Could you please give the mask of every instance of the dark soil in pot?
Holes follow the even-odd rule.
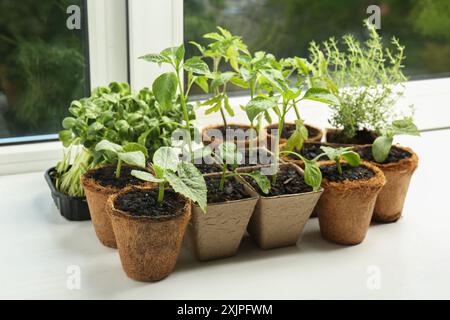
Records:
[[[267,249],[295,245],[299,238],[323,190],[313,191],[311,187],[304,182],[303,173],[299,167],[293,164],[280,164],[280,169],[278,173],[276,183],[272,187],[269,194],[263,194],[254,181],[246,177],[246,181],[260,192],[260,198],[248,226],[248,232],[256,242],[260,248]],[[248,168],[246,172],[253,170],[253,168]],[[265,170],[271,170],[268,166]],[[271,175],[267,177],[271,180]]]
[[[111,223],[111,218],[107,215],[105,206],[109,196],[118,192],[123,188],[130,185],[150,185],[148,183],[131,176],[131,172],[134,168],[130,166],[122,166],[121,176],[118,180],[115,176],[116,165],[110,165],[93,169],[88,171],[80,178],[85,192],[92,220],[96,234],[101,243],[108,247],[117,248],[114,234]]]
[[[323,153],[324,152],[320,149],[322,145],[323,146],[328,146],[330,145],[319,143],[304,143],[300,152],[296,149],[292,150],[300,154],[304,157],[309,160],[311,160],[315,158],[319,155]],[[285,159],[296,161],[303,163],[304,162],[297,157],[297,156],[290,154],[284,156]],[[326,157],[328,156],[324,155],[317,160],[321,161],[325,161],[329,159]]]
[[[361,130],[357,131],[354,137],[349,138],[345,135],[341,129],[326,129],[326,142],[330,143],[345,144],[355,144],[357,145],[372,144],[377,137],[377,135],[375,132],[367,130]]]
[[[306,129],[307,127],[308,133],[308,140],[313,141],[319,141],[322,136],[322,131],[319,129],[310,125],[305,124]],[[285,139],[286,140],[295,132],[296,126],[294,123],[286,123],[283,128],[282,130],[281,139]],[[271,136],[272,136],[272,130],[278,128],[278,124],[273,124],[271,125],[266,127],[267,129],[267,134]]]
[[[363,159],[371,161],[371,163],[382,170],[387,180],[386,184],[380,192],[377,199],[372,220],[378,222],[387,223],[396,221],[401,217],[404,205],[411,178],[413,174],[418,166],[418,156],[409,148],[398,146],[392,146],[387,159],[382,163],[375,162],[372,157],[371,146],[363,146],[357,150]]]
[[[384,175],[380,169],[367,162],[362,162],[360,167],[354,168],[344,163],[342,165],[343,174],[341,176],[337,172],[334,161],[322,162],[321,168],[323,175],[322,187],[324,188],[324,192],[317,205],[316,210],[319,219],[320,229],[323,237],[332,242],[347,245],[354,245],[363,241],[367,233],[370,223],[378,194],[386,182]]]
[[[171,190],[166,190],[164,202],[160,204],[157,201],[158,190],[154,188],[148,188],[130,187],[113,196],[108,200],[107,209],[111,218],[123,269],[130,278],[140,281],[158,281],[168,276],[174,269],[180,250],[186,227],[191,215],[191,202]]]
[[[257,201],[258,201],[257,193],[253,190],[239,178],[227,178],[223,193],[218,190],[221,175],[205,176],[208,192],[208,205],[206,213],[202,212],[198,206],[193,206],[193,211],[191,220],[186,233],[186,244],[191,252],[198,260],[203,261],[223,258],[232,256],[236,254]]]
[[[207,157],[209,158],[201,159],[196,159],[196,161],[202,161],[202,163],[194,163],[194,164],[199,171],[203,174],[208,174],[222,172],[222,167],[216,163],[215,162],[211,157]]]
[[[225,182],[223,190],[219,190],[221,175],[217,176],[206,176],[205,180],[207,187],[208,192],[207,196],[208,200],[208,204],[211,203],[218,203],[236,200],[240,200],[250,198],[250,196],[244,188],[243,184],[234,179],[227,178]]]
[[[280,168],[277,177],[276,184],[272,184],[270,189],[269,194],[262,193],[257,184],[254,180],[249,177],[244,177],[246,181],[252,185],[252,187],[260,193],[260,195],[267,197],[271,197],[292,194],[297,194],[304,193],[313,191],[311,187],[305,183],[304,178],[295,168],[289,166],[285,166]],[[272,176],[267,176],[271,182]]]

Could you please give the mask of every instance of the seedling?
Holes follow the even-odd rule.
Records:
[[[392,124],[383,130],[381,135],[375,140],[372,146],[372,154],[375,161],[379,163],[383,163],[388,157],[392,146],[394,136],[399,135],[405,135],[420,136],[420,132],[414,123],[411,117],[408,117],[401,120],[397,120],[392,122]]]
[[[195,42],[189,42],[196,46],[201,53],[203,58],[211,59],[213,67],[212,73],[209,76],[211,81],[210,85],[206,82],[202,88],[206,92],[214,94],[212,98],[200,104],[204,106],[212,106],[204,113],[207,114],[220,111],[225,129],[227,126],[227,121],[225,111],[232,117],[235,115],[234,111],[230,105],[227,93],[227,87],[230,81],[235,83],[239,69],[238,58],[241,53],[249,54],[247,47],[243,42],[241,37],[232,35],[229,31],[217,26],[219,32],[205,34],[202,38],[213,40],[206,48]],[[229,71],[221,72],[220,68],[222,61],[229,63],[232,68],[235,72]]]
[[[180,160],[180,154],[179,150],[171,147],[162,147],[155,152],[151,166],[153,174],[145,171],[134,170],[130,173],[135,177],[144,181],[157,183],[159,186],[157,202],[161,204],[164,200],[164,194],[167,183],[176,192],[197,203],[204,213],[206,212],[207,202],[207,188],[203,176],[193,164],[188,162],[184,162]]]
[[[211,74],[208,66],[200,57],[195,56],[183,62],[185,54],[185,48],[183,44],[182,46],[168,48],[162,51],[158,54],[148,54],[139,58],[159,65],[164,64],[168,64],[174,71],[161,74],[153,83],[152,89],[156,99],[163,108],[170,108],[178,92],[178,102],[181,106],[182,111],[185,124],[184,126],[188,141],[189,152],[192,153],[193,147],[192,148],[191,125],[189,111],[193,109],[192,105],[188,105],[188,99],[191,88],[194,83],[198,84],[202,89],[206,89],[208,76]],[[182,71],[187,72],[188,80],[187,86],[183,89],[183,80]]]
[[[146,148],[141,145],[137,143],[128,143],[123,146],[113,143],[107,140],[102,140],[96,145],[95,149],[96,153],[93,157],[104,157],[108,163],[112,163],[113,161],[117,160],[116,172],[116,178],[120,178],[121,172],[122,164],[125,163],[129,165],[144,168],[146,167],[146,158],[147,152]]]
[[[322,179],[322,174],[318,165],[317,161],[321,156],[321,155],[311,160],[307,159],[297,152],[284,150],[286,151],[281,151],[281,154],[289,154],[293,155],[297,157],[303,161],[305,166],[304,175],[304,179],[306,183],[313,188],[313,191],[317,191],[320,188]]]
[[[319,158],[325,155],[331,160],[335,161],[338,172],[341,176],[343,172],[342,169],[341,161],[344,160],[352,167],[358,167],[360,164],[360,158],[359,154],[351,150],[353,147],[339,148],[334,148],[322,146],[321,150],[325,152],[316,158]]]
[[[237,150],[237,146],[233,143],[226,143],[219,145],[216,155],[216,159],[218,157],[219,162],[221,162],[223,169],[219,186],[219,190],[223,192],[224,188],[226,179],[231,177],[238,176],[247,176],[253,179],[264,194],[268,194],[270,190],[270,182],[268,178],[259,171],[254,171],[249,173],[243,172],[237,172],[237,168],[238,164],[242,161],[243,155]],[[232,172],[227,171],[227,164],[232,164]]]

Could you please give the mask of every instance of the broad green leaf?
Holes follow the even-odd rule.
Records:
[[[159,64],[166,63],[170,63],[170,59],[167,57],[161,54],[149,54],[139,57],[139,59],[142,59],[146,61]]]
[[[179,150],[171,147],[162,147],[157,150],[153,156],[153,164],[163,169],[168,170],[176,171],[178,165],[180,161],[179,156]]]
[[[166,172],[166,178],[168,182],[175,192],[179,193],[189,199],[198,204],[202,211],[206,213],[207,201],[207,189],[205,181],[203,176],[195,166],[191,163],[179,162],[177,169],[177,173],[169,171]]]
[[[64,119],[62,123],[62,125],[64,129],[70,129],[75,125],[76,121],[76,119],[72,117],[68,117],[64,118]]]
[[[266,97],[260,96],[259,96],[255,98],[251,100],[250,100],[246,106],[245,110],[250,121],[252,123],[257,116],[263,112],[268,110],[277,106],[277,104],[271,99]]]
[[[343,153],[342,156],[347,162],[349,164],[353,167],[355,167],[359,166],[360,162],[360,158],[359,154],[353,151],[347,151]]]
[[[174,98],[177,92],[177,78],[176,74],[172,72],[168,72],[161,75],[154,81],[152,86],[154,95],[156,99],[164,110],[167,110],[171,108]]]
[[[64,147],[69,147],[72,141],[72,132],[69,130],[64,130],[59,132],[59,139],[63,144]]]
[[[185,55],[185,48],[183,44],[181,44],[176,50],[175,55],[177,64],[179,65],[183,60]]]
[[[379,163],[383,163],[387,158],[389,154],[393,141],[392,137],[381,136],[376,139],[372,145],[372,154],[375,161]]]
[[[111,142],[107,140],[101,140],[95,147],[95,151],[99,152],[102,151],[108,151],[112,152],[116,154],[123,151],[123,147],[117,144]]]
[[[146,156],[144,157],[148,157],[148,152],[147,148],[143,145],[138,143],[128,143],[123,146],[123,151],[126,152],[140,151],[141,152]]]
[[[161,183],[165,181],[164,179],[160,179],[155,177],[155,176],[148,172],[144,171],[136,170],[132,170],[131,173],[131,175],[141,180],[151,182],[157,183]]]
[[[199,57],[196,56],[189,59],[184,62],[184,68],[186,71],[201,75],[208,75],[210,72],[208,65]]]
[[[309,88],[302,98],[302,100],[309,100],[318,101],[323,103],[335,105],[339,105],[340,103],[338,98],[327,89],[321,88]]]
[[[146,166],[145,154],[140,151],[133,151],[131,152],[119,152],[118,155],[119,160],[121,160],[129,165],[134,166],[145,168]]]
[[[211,83],[211,90],[213,91],[217,88],[226,84],[235,76],[235,73],[233,72],[226,72],[222,73],[216,74],[215,73],[213,81]]]
[[[320,169],[315,161],[304,159],[305,167],[304,174],[304,178],[306,183],[313,188],[314,191],[316,191],[320,188],[322,179],[322,174]]]
[[[268,194],[270,190],[271,186],[270,181],[267,177],[260,172],[262,171],[256,171],[246,174],[249,176],[256,182],[258,186],[264,194]]]
[[[280,71],[275,69],[262,69],[261,71],[260,69],[260,74],[271,83],[271,85],[275,87],[278,91],[282,92],[288,89],[288,85]]]
[[[324,151],[324,152],[329,159],[335,161],[340,158],[340,153],[338,149],[330,147],[322,146],[321,145],[321,150]]]
[[[232,78],[231,77],[230,82],[233,84],[239,87],[246,89],[250,88],[249,87],[248,83],[241,78],[236,76]]]
[[[209,86],[207,77],[203,76],[199,76],[195,79],[195,83],[206,93],[210,92],[209,91]]]

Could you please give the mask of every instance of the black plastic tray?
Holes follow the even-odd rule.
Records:
[[[55,184],[52,175],[56,170],[54,166],[45,172],[45,179],[51,191],[51,195],[57,208],[62,216],[71,221],[85,221],[91,219],[87,202],[85,197],[74,197],[68,196],[56,190]]]

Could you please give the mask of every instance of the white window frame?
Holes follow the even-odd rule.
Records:
[[[165,69],[138,59],[141,55],[151,52],[158,52],[165,48],[183,43],[183,0],[128,0],[128,17],[126,7],[126,0],[88,0],[88,10],[90,54],[91,86],[105,85],[111,81],[127,81],[129,76],[131,86],[136,90],[148,86]],[[415,105],[416,111],[415,118],[420,130],[432,130],[450,127],[450,78],[411,81],[406,84],[405,98],[400,101],[401,105]],[[62,157],[62,145],[58,142],[49,142],[0,147],[0,175],[37,171],[42,171],[52,166]],[[302,114],[306,121],[323,128],[329,127],[327,120],[330,113],[326,106],[316,103],[308,103],[302,106]],[[199,109],[197,125],[201,127],[208,123],[220,123],[219,115],[205,115]],[[230,99],[233,105],[245,104],[249,97],[242,96]],[[246,117],[239,107],[235,118],[245,122]],[[129,31],[127,44],[127,30]],[[128,18],[128,30],[126,23]]]

